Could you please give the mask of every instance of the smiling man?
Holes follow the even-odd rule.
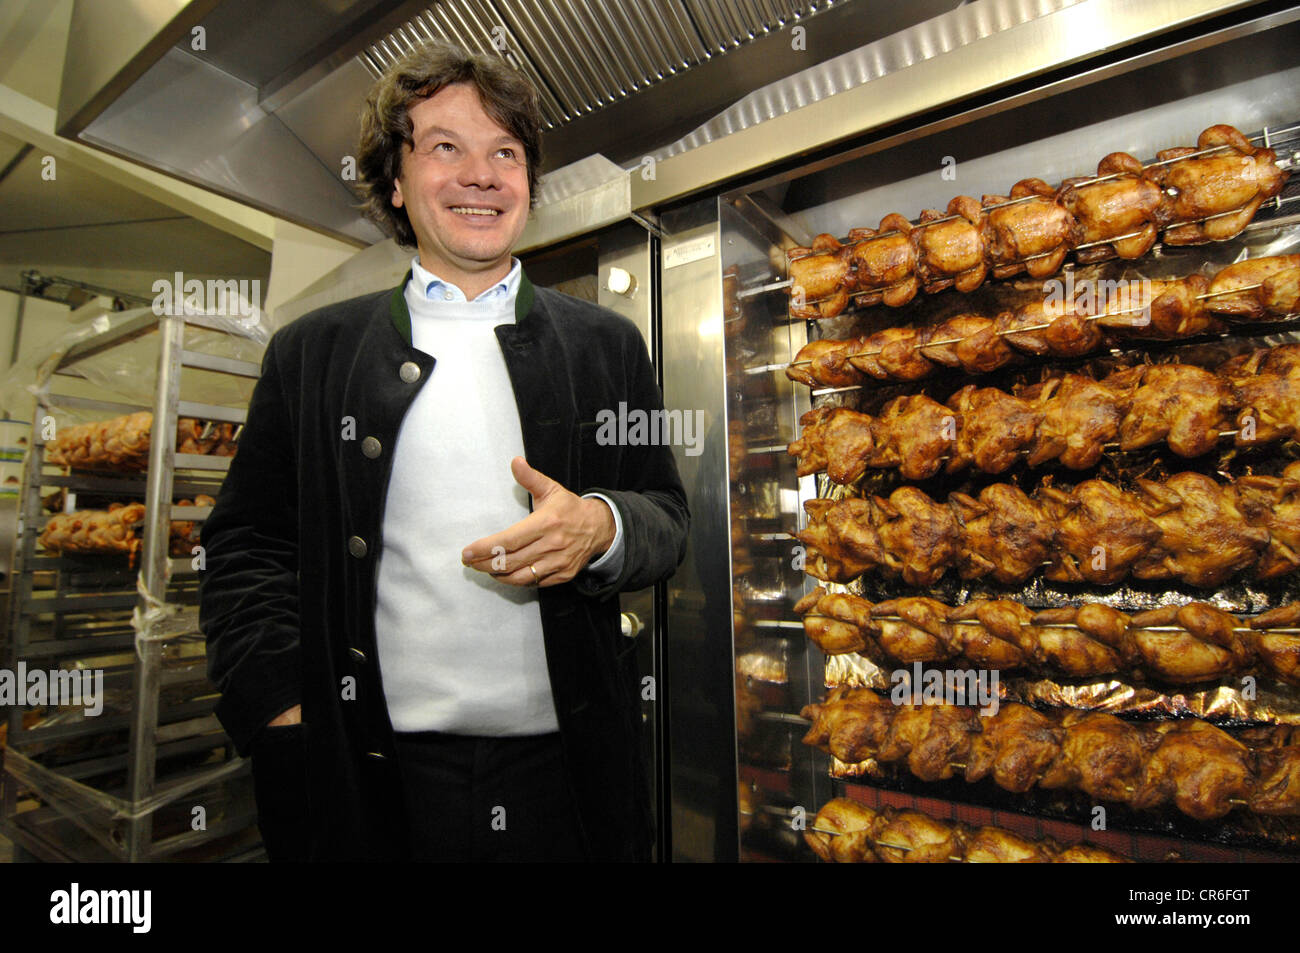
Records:
[[[269,344],[236,457],[202,536],[207,566],[200,579],[201,624],[208,638],[210,672],[223,693],[217,713],[240,751],[251,754],[261,828],[272,859],[641,860],[650,856],[648,787],[639,755],[640,710],[632,641],[620,635],[617,592],[645,588],[670,575],[683,556],[689,515],[668,447],[603,445],[595,439],[599,413],[622,404],[649,412],[663,408],[644,344],[635,327],[609,310],[532,285],[512,254],[534,201],[539,165],[540,118],[534,89],[502,60],[434,45],[408,56],[375,85],[363,114],[359,156],[369,214],[417,253],[401,287],[317,311],[280,330]]]

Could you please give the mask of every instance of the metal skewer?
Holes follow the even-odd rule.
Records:
[[[753,449],[750,454],[759,454],[775,452],[783,450],[788,453],[789,447],[772,446]],[[1112,441],[1101,444],[1101,447],[1106,450],[1115,449],[1122,449],[1122,443]],[[1227,431],[1219,431],[1217,436],[1221,438],[1239,435],[1240,430],[1229,430]],[[876,466],[868,465],[868,469],[881,470],[894,469],[894,465]],[[945,454],[934,458],[938,462],[951,461],[954,457]],[[1029,455],[1031,451],[1027,449],[1017,450],[1015,455]],[[855,485],[868,474],[865,474],[852,484],[837,484],[840,485]],[[1145,446],[1132,449],[1145,449]],[[825,472],[820,470],[816,472]]]
[[[792,284],[792,280],[788,278],[764,284],[751,288],[738,291],[735,296],[738,299],[742,299],[755,296],[763,293],[788,287]]]
[[[1158,160],[1142,165],[1140,172],[1153,168],[1233,148],[1228,143],[1165,160]],[[1126,177],[1140,177],[1140,173],[1126,172],[1117,172],[1083,179],[1069,187],[1073,190],[1082,189],[1114,179]],[[1055,200],[1054,196],[1035,194],[987,206],[981,206],[984,212],[1035,199]],[[901,234],[899,230],[892,229],[865,238],[839,242],[845,248]],[[965,217],[959,214],[950,214],[936,219],[911,223],[913,230]],[[1261,133],[1247,138],[1250,142],[1262,141],[1268,149],[1270,130],[1266,127]],[[811,252],[807,254],[793,257],[786,256],[788,261],[800,260],[824,252]],[[1273,134],[1283,134],[1289,130],[1272,130]],[[1117,238],[1107,240],[1101,244],[1122,240]],[[1287,161],[1284,157],[1279,164]]]
[[[899,235],[905,234],[910,236],[911,232],[947,222],[966,218],[961,213],[952,213],[936,218],[911,222],[908,232],[904,233],[897,229],[892,229],[859,239],[840,241],[836,240],[841,246],[841,250]],[[1051,196],[1034,194],[985,206],[981,204],[982,213],[1038,199],[1053,201]],[[809,254],[791,257],[787,254],[787,261],[792,262],[822,254],[830,254],[830,252],[809,252]]]
[[[1145,311],[1162,296],[1158,295],[1145,305],[1127,309],[1101,312],[1095,315],[1079,315],[1083,320],[1090,321]],[[1194,296],[1194,300],[1205,300],[1262,288],[1262,282]],[[998,336],[1006,336],[1050,328],[1062,315],[1047,323],[1014,328],[992,332]],[[936,347],[962,343],[971,337],[967,336],[962,338],[928,341],[911,346],[910,350],[923,350],[930,347]],[[785,367],[806,365],[814,363],[816,359],[790,361],[786,365],[774,364],[748,370],[755,372],[781,369]],[[848,360],[854,357],[875,356],[881,354],[882,350],[856,352],[843,356],[840,360]],[[1278,320],[1285,320],[1293,314],[1279,316]]]
[[[1232,632],[1268,634],[1300,634],[1300,628],[1284,627],[1258,629],[1242,626],[1232,627]],[[1076,623],[1053,622],[1020,622],[1021,628],[1060,628],[1082,630]],[[1181,626],[1162,625],[1160,626],[1127,626],[1129,631],[1182,632],[1195,635],[1191,631]],[[803,619],[818,618],[836,622],[853,627],[859,627],[857,623],[851,620],[812,612],[802,615]],[[897,615],[871,615],[872,620],[901,622],[916,628],[922,628]],[[953,620],[943,620],[949,625],[984,626],[978,619],[969,619]]]
[[[1141,231],[1128,233],[1074,246],[1070,250],[1079,250],[1109,244],[1140,235]],[[887,291],[904,286],[916,278],[910,278],[905,281],[899,282],[873,289],[860,290],[847,295],[850,299],[873,294],[882,294]],[[1199,219],[1171,223],[1164,228],[1168,229],[1183,225],[1197,224],[1217,218],[1240,214],[1246,206],[1236,209]],[[1246,226],[1246,230],[1267,227],[1276,227],[1285,224],[1285,220],[1274,219],[1264,222],[1255,222]],[[1300,201],[1300,195],[1295,195],[1284,198],[1278,195],[1269,204],[1280,210],[1282,206],[1292,202]],[[1016,265],[1042,257],[1046,257],[1056,252],[1049,252],[1014,262],[1003,263],[1007,265]],[[803,302],[805,307],[830,300],[834,295]],[[774,285],[783,288],[793,285],[791,278]],[[737,296],[749,297],[759,292],[751,291]],[[819,315],[808,318],[808,320],[821,320],[824,316]],[[796,261],[811,256],[799,256],[792,260]]]
[[[1247,204],[1239,208],[1195,219],[1170,223],[1164,226],[1164,231],[1182,226],[1198,224],[1216,219],[1240,214],[1247,209]],[[1093,242],[1070,246],[1067,250],[1074,251],[1113,243],[1141,235],[1142,230],[1097,240]],[[918,280],[914,277],[904,281],[874,289],[859,290],[848,295],[850,299],[872,294],[882,294],[886,291],[905,286],[909,281]],[[1059,249],[1010,262],[1002,263],[994,267],[1006,267],[1018,265],[1041,258],[1048,257],[1057,253]],[[1280,195],[1275,197],[1272,203],[1279,209],[1288,202],[1300,200],[1300,196],[1294,196],[1284,199]],[[834,295],[803,302],[804,307],[813,305],[833,299]],[[788,279],[783,283],[778,283],[780,287],[789,287],[792,283],[792,279]],[[799,256],[788,261],[797,261],[812,256]],[[875,239],[864,239],[855,244]],[[937,224],[936,221],[925,224]]]
[[[818,388],[811,391],[811,395],[815,397],[829,394],[846,392],[865,388],[863,383],[832,388]],[[1050,327],[1050,325],[1037,325],[994,333],[1000,336],[1021,333],[1025,333]],[[1288,322],[1300,317],[1300,312],[1290,312],[1286,314],[1275,316],[1275,322]],[[800,361],[785,365],[769,365],[764,370],[775,370],[796,364],[815,363],[811,361]],[[881,353],[879,350],[871,352],[861,352],[846,356],[843,360],[857,356],[869,356]],[[922,349],[926,347],[940,345],[933,343],[929,343],[912,349]],[[1133,312],[1113,312],[1109,314],[1129,313]],[[1230,336],[1225,332],[1219,336],[1224,337]]]

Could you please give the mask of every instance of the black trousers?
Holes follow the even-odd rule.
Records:
[[[587,860],[577,815],[565,773],[560,734],[517,737],[483,737],[421,732],[396,734],[396,747],[403,785],[412,860],[440,862],[571,862]]]

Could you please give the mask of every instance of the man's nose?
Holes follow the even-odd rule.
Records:
[[[483,189],[499,187],[501,180],[497,169],[493,163],[490,156],[470,155],[463,162],[459,171],[460,184],[467,187],[473,186]]]

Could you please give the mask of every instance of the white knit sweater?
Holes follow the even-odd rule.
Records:
[[[412,346],[436,358],[436,364],[400,424],[383,521],[383,544],[378,568],[376,622],[377,646],[388,710],[395,730],[502,736],[546,733],[558,728],[547,670],[537,589],[509,586],[461,564],[461,553],[469,543],[506,528],[529,515],[529,495],[513,479],[509,461],[525,454],[518,411],[494,327],[513,320],[521,267],[516,260],[508,277],[470,303],[460,290],[422,269],[417,258],[405,294],[411,317]],[[619,525],[615,546],[588,569],[610,579],[622,568],[622,533]]]

